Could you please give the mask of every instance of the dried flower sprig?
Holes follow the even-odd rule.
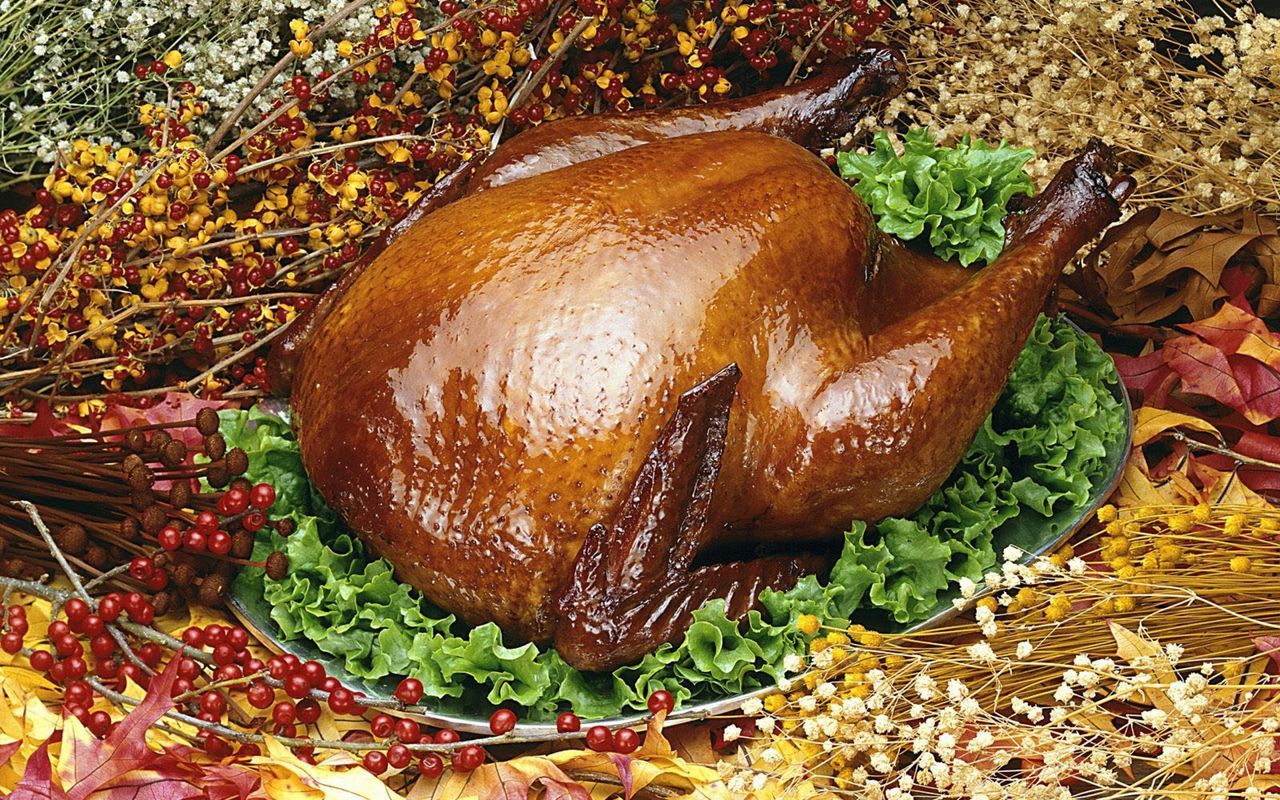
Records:
[[[959,601],[976,603],[976,619],[924,634],[884,635],[860,629],[821,631],[814,624],[808,672],[747,711],[765,715],[739,769],[724,768],[729,787],[766,796],[802,797],[821,791],[875,798],[954,797],[1066,798],[1081,792],[1100,797],[1254,797],[1273,786],[1274,736],[1280,728],[1280,687],[1275,674],[1280,616],[1272,595],[1280,569],[1280,513],[1268,508],[1204,506],[1101,510],[1099,531],[1064,553],[1021,567],[1015,554],[982,585],[967,584]]]
[[[1249,204],[1280,210],[1280,77],[1280,20],[1260,15],[1251,3],[1219,1],[1220,15],[1200,16],[1191,4],[1174,0],[981,0],[944,4],[907,0],[898,9],[904,28],[895,37],[906,53],[913,76],[913,88],[889,105],[879,119],[864,120],[866,126],[889,126],[896,120],[933,130],[949,140],[967,135],[1034,148],[1039,156],[1027,167],[1034,178],[1045,179],[1090,136],[1098,136],[1113,146],[1138,180],[1132,205],[1159,205],[1187,213],[1217,213]]]

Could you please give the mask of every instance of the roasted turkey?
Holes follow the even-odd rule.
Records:
[[[732,614],[746,613],[763,587],[784,587],[823,564],[814,546],[835,541],[851,522],[912,512],[944,482],[990,410],[1053,282],[1074,252],[1115,218],[1129,183],[1112,177],[1105,147],[1092,144],[1010,223],[1009,245],[993,265],[972,272],[917,254],[878,232],[864,203],[805,146],[850,130],[859,104],[898,90],[901,60],[886,48],[868,48],[858,61],[794,88],[720,107],[619,117],[593,116],[546,124],[513,138],[480,167],[448,179],[379,252],[328,295],[276,356],[274,382],[290,388],[304,465],[321,493],[366,543],[431,600],[471,624],[495,621],[514,640],[553,642],[571,665],[595,671],[627,663],[682,633],[693,610],[712,598],[725,598]]]

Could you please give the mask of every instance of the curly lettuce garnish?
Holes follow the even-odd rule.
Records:
[[[802,614],[815,614],[825,623],[842,626],[855,619],[881,625],[908,623],[934,614],[961,576],[978,581],[1008,543],[1032,550],[1051,539],[1083,508],[1114,467],[1125,432],[1124,409],[1108,390],[1117,380],[1111,360],[1087,337],[1042,317],[1037,323],[997,405],[948,482],[910,518],[885,520],[873,528],[854,522],[827,582],[810,575],[789,591],[765,593],[759,610],[741,624],[726,618],[723,601],[714,601],[695,613],[693,624],[679,645],[663,645],[638,663],[607,674],[584,674],[569,667],[555,652],[527,644],[509,648],[493,623],[469,629],[394,578],[388,562],[370,558],[359,541],[345,530],[305,478],[296,442],[285,419],[258,409],[222,412],[222,431],[229,444],[250,453],[250,480],[273,482],[279,495],[274,511],[290,514],[298,528],[283,544],[291,566],[286,578],[272,582],[258,569],[242,570],[233,589],[237,598],[274,622],[285,640],[307,640],[354,676],[375,681],[388,676],[412,675],[423,681],[427,697],[443,709],[473,709],[483,702],[523,706],[527,718],[547,718],[567,706],[584,716],[603,717],[644,708],[649,695],[659,688],[671,691],[681,702],[734,694],[773,684],[784,675],[784,659],[806,648],[795,621]],[[257,555],[266,555],[271,534],[264,528]]]
[[[1010,147],[1003,142],[995,148],[980,140],[963,139],[956,147],[939,147],[930,132],[914,128],[903,137],[903,152],[899,156],[885,132],[876,133],[870,153],[842,152],[836,157],[840,173],[846,180],[855,181],[854,188],[874,213],[879,228],[906,241],[926,234],[935,254],[947,260],[957,259],[966,267],[977,262],[990,263],[1002,250],[1005,232],[1002,222],[1012,195],[1034,193],[1034,184],[1022,168],[1035,155],[1032,149]]]

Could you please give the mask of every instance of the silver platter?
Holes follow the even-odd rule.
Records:
[[[284,641],[277,626],[268,615],[253,612],[243,599],[233,593],[229,604],[236,617],[269,649],[277,653],[291,653],[304,660],[313,659],[324,665],[328,674],[339,679],[349,689],[362,692],[369,698],[392,702],[396,683],[388,680],[372,683],[347,674],[342,661],[320,651],[306,640]],[[1088,505],[1076,516],[1064,519],[1052,518],[1046,522],[1045,534],[1025,556],[1022,562],[1027,563],[1055,549],[1086,524],[1106,501],[1120,481],[1131,445],[1133,432],[1132,411],[1128,396],[1122,385],[1112,386],[1112,393],[1125,409],[1126,431],[1122,442],[1108,455],[1111,470],[1109,479],[1097,488]],[[769,686],[748,692],[680,707],[668,719],[668,725],[735,713],[750,698],[763,697],[777,690]],[[473,714],[434,711],[413,715],[433,726],[450,728],[460,732],[489,734],[489,719],[492,709],[486,707],[481,713]],[[904,632],[923,631],[940,625],[954,618],[961,610],[952,603],[953,594],[941,598],[933,616],[900,630]],[[523,738],[560,738],[553,723],[519,723],[511,735]],[[637,713],[603,720],[590,720],[591,724],[604,724],[613,728],[642,726],[649,715]]]

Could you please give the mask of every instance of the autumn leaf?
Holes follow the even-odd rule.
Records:
[[[1154,407],[1141,407],[1135,411],[1134,418],[1133,445],[1138,446],[1147,444],[1169,431],[1181,428],[1211,434],[1220,440],[1221,436],[1216,427],[1205,419]]]
[[[383,782],[362,767],[348,753],[339,753],[315,765],[301,761],[286,747],[268,735],[265,739],[266,753],[249,759],[260,775],[265,796],[271,800],[397,800],[395,796]]]
[[[27,766],[30,759],[54,734],[61,724],[59,717],[42,702],[30,685],[38,681],[23,679],[31,671],[7,666],[0,674],[0,743],[0,790],[7,791],[13,790]]]
[[[173,707],[171,688],[178,675],[179,658],[174,657],[161,674],[151,680],[145,699],[101,740],[96,739],[73,715],[64,720],[62,746],[57,765],[57,776],[69,800],[84,800],[100,790],[114,786],[129,774],[146,770],[159,756],[147,745],[147,733],[151,726]],[[174,798],[191,796],[180,792],[180,786],[191,786],[180,779],[172,779],[169,787]]]
[[[46,741],[36,750],[28,761],[22,779],[7,800],[66,800],[66,795],[54,783],[52,778],[50,760],[48,752],[50,741]]]
[[[1199,319],[1210,316],[1224,299],[1243,300],[1255,305],[1265,318],[1280,312],[1280,237],[1274,220],[1247,209],[1224,215],[1189,216],[1165,209],[1147,208],[1110,229],[1096,247],[1084,259],[1083,268],[1067,278],[1068,285],[1088,301],[1095,310],[1110,311],[1121,325],[1156,323],[1178,318]]]

